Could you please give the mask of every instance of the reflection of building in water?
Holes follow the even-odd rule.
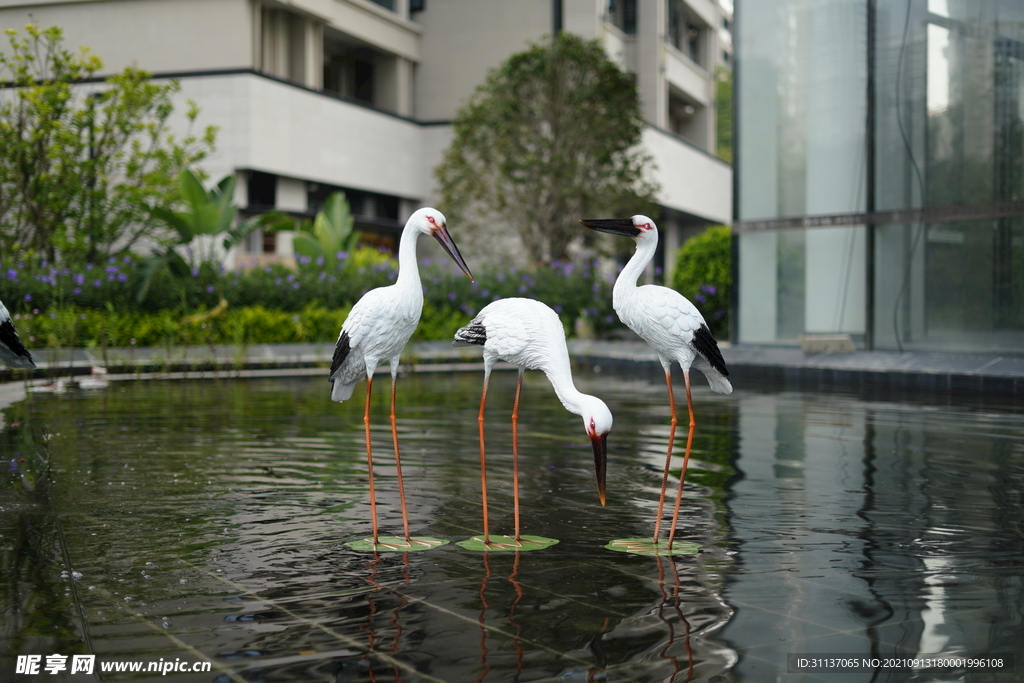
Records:
[[[841,653],[877,656],[962,655],[1016,652],[1024,589],[1012,565],[1019,560],[1022,507],[1015,493],[1024,481],[1020,460],[1024,422],[931,405],[874,403],[833,396],[783,398],[765,395],[742,397],[739,403],[740,477],[732,487],[728,503],[737,552],[735,570],[727,574],[722,596],[736,613],[719,635],[725,643],[743,645],[736,673],[741,679],[766,680],[785,670],[787,653]]]

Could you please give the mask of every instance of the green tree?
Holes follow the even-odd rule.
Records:
[[[130,249],[142,236],[155,237],[147,206],[172,204],[177,197],[177,172],[200,161],[214,147],[215,127],[207,127],[199,137],[190,133],[179,139],[169,132],[168,121],[173,112],[171,96],[179,90],[178,82],[152,83],[147,72],[129,67],[94,87],[81,83],[102,68],[102,60],[84,47],[76,54],[62,47],[62,29],[29,24],[22,38],[17,31],[7,29],[11,53],[0,53],[0,80],[13,84],[0,93],[0,250],[25,249],[50,259],[89,260]],[[191,127],[199,113],[196,105],[190,101],[186,116]]]
[[[732,160],[733,110],[733,75],[731,70],[725,67],[719,67],[716,72],[716,123],[717,129],[716,134],[717,146],[716,153],[719,158],[731,164]]]
[[[715,226],[688,240],[677,251],[671,286],[695,304],[705,318],[712,333],[719,339],[729,338],[729,310],[732,281],[731,230],[725,226]]]
[[[644,125],[633,79],[608,60],[600,44],[563,32],[552,39],[513,56],[491,72],[454,118],[454,139],[436,170],[444,210],[452,221],[474,230],[508,228],[518,233],[531,259],[536,263],[565,259],[572,241],[585,238],[576,221],[587,216],[651,213],[656,186],[644,175],[654,163],[639,146]]]

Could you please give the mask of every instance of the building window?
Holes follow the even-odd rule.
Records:
[[[306,50],[312,46],[307,45],[308,36],[307,29],[308,20],[304,18],[286,11],[262,7],[261,12],[261,42],[259,56],[261,71],[277,77],[291,80],[303,84],[307,84],[306,61]]]
[[[274,174],[256,171],[251,171],[249,175],[247,193],[247,203],[249,209],[264,210],[276,208],[276,198],[277,178]]]
[[[686,55],[697,65],[706,66],[704,55],[704,37],[707,27],[703,25],[689,9],[683,0],[667,0],[668,8],[668,37],[671,44]]]
[[[375,79],[379,55],[369,48],[359,45],[333,30],[325,30],[324,41],[323,89],[347,97],[371,104],[375,104]]]
[[[632,35],[636,33],[637,6],[636,0],[607,0],[606,13],[607,21],[621,30],[628,35]]]
[[[395,11],[395,0],[371,0],[371,2],[391,11]]]

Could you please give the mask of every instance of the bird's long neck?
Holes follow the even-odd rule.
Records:
[[[617,309],[622,301],[636,293],[638,279],[654,256],[657,246],[657,239],[655,235],[653,239],[638,240],[636,250],[634,254],[619,275],[613,288],[613,306]]]
[[[421,292],[421,283],[418,269],[416,248],[419,235],[419,231],[407,226],[401,235],[398,254],[399,270],[396,286],[402,289],[415,290]]]
[[[586,396],[575,387],[567,361],[565,369],[560,367],[544,369],[546,374],[559,400],[568,411],[578,415],[582,415],[581,398]]]

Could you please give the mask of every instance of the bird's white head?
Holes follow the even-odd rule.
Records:
[[[595,466],[600,503],[604,505],[606,501],[606,488],[605,484],[607,464],[607,437],[612,428],[613,420],[611,412],[603,401],[593,396],[584,395],[579,398],[580,413],[583,419],[586,432],[592,442],[595,459]]]
[[[446,219],[440,211],[430,207],[425,207],[417,210],[411,215],[406,224],[406,230],[412,230],[434,237],[470,280],[474,279],[469,268],[447,230]]]
[[[616,219],[583,219],[578,222],[583,225],[600,232],[631,237],[639,243],[651,240],[657,241],[657,228],[653,220],[646,216],[637,214],[630,218]]]

